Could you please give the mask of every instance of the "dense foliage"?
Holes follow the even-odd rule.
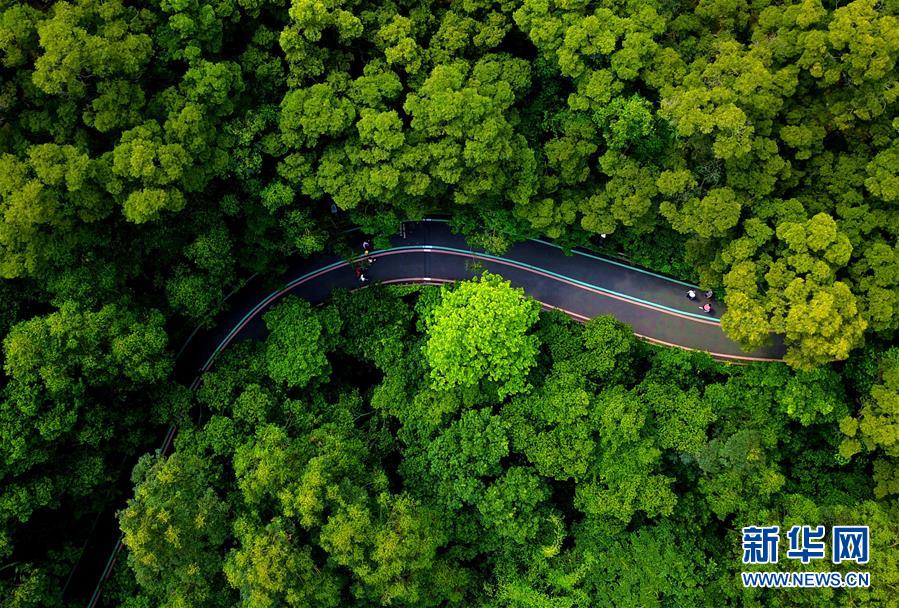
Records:
[[[44,8],[6,0],[0,6],[0,60],[3,70],[0,134],[0,276],[35,279],[51,299],[95,306],[120,296],[129,285],[153,282],[158,305],[197,319],[214,309],[224,289],[246,270],[270,269],[284,253],[319,251],[327,242],[332,204],[369,230],[391,233],[400,220],[442,211],[495,248],[517,235],[543,234],[577,244],[601,232],[642,258],[637,236],[658,231],[670,248],[653,256],[659,265],[672,256],[689,264],[705,286],[727,288],[727,332],[751,346],[775,332],[786,334],[791,364],[805,368],[846,356],[862,343],[865,331],[891,336],[899,326],[899,139],[897,74],[899,7],[893,1],[856,0],[835,9],[816,0],[784,4],[764,2],[559,2],[543,0],[433,3],[348,1],[123,3],[119,0],[57,1]]]
[[[899,556],[892,545],[899,534],[895,502],[875,500],[897,490],[872,481],[864,458],[840,465],[838,423],[848,415],[848,390],[834,372],[796,373],[783,365],[723,366],[700,354],[652,348],[636,340],[629,328],[606,316],[580,326],[557,312],[521,316],[529,302],[497,277],[421,294],[374,287],[354,294],[338,293],[330,306],[314,311],[288,298],[267,317],[273,331],[266,344],[247,342],[228,352],[204,381],[195,398],[208,415],[204,423],[182,430],[171,457],[145,456],[135,471],[136,494],[119,516],[137,586],[117,591],[123,606],[202,607],[474,606],[496,608],[627,606],[892,606],[899,581]],[[817,591],[787,596],[742,590],[739,527],[773,519],[790,523],[864,521],[872,527],[871,590]],[[456,357],[433,358],[434,344],[446,345],[445,327],[431,321],[449,306],[460,316],[478,315],[482,326],[507,327],[508,340],[485,343],[481,360],[500,357],[526,337],[539,364],[521,372],[528,385],[512,389],[485,371],[478,382],[448,383],[458,369]],[[307,378],[301,384],[268,362],[271,347],[284,348],[282,318],[301,314],[298,325],[326,327],[317,343],[332,364],[311,374],[297,356],[310,345],[292,341],[281,358]],[[886,358],[885,384],[895,381],[895,349]],[[896,387],[877,384],[867,389],[872,403]],[[868,448],[878,443],[864,430],[874,412],[865,409],[860,426]],[[831,569],[829,561],[788,567]],[[486,311],[479,302],[490,295],[496,304]]]
[[[781,332],[792,370],[703,372],[689,385],[726,403],[757,403],[755,415],[733,414],[746,433],[716,449],[745,449],[750,466],[726,454],[703,462],[765,501],[781,489],[762,452],[792,441],[779,460],[812,472],[840,461],[859,478],[870,464],[877,504],[865,517],[895,509],[899,364],[891,344],[899,327],[899,7],[898,1],[744,0],[454,0],[443,2],[412,0],[130,0],[0,1],[0,598],[0,606],[57,606],[98,512],[121,503],[123,473],[163,425],[185,423],[194,398],[169,378],[178,347],[197,323],[209,324],[230,291],[255,272],[275,276],[287,256],[335,248],[349,223],[382,237],[395,232],[401,220],[442,213],[476,245],[500,250],[516,239],[544,234],[568,246],[590,243],[716,290],[728,303],[723,329],[749,348]],[[309,555],[288,551],[282,532],[236,512],[236,461],[229,452],[212,459],[184,448],[167,461],[140,465],[141,501],[165,501],[167,484],[183,484],[205,516],[228,529],[190,532],[191,551],[214,553],[240,535],[275,553],[266,558],[293,570],[280,576],[295,583],[328,553],[335,571],[295,590],[290,601],[311,603],[339,596],[426,604],[435,589],[465,597],[487,578],[495,600],[540,606],[566,585],[599,603],[628,603],[581,584],[580,563],[610,577],[634,560],[664,553],[680,522],[631,536],[609,535],[586,556],[570,553],[581,523],[571,513],[629,523],[637,487],[652,491],[639,518],[677,518],[695,498],[682,488],[696,482],[715,517],[727,522],[739,500],[692,477],[653,469],[700,440],[686,429],[654,444],[650,436],[663,416],[727,419],[726,407],[689,392],[662,407],[667,392],[637,389],[642,407],[629,402],[643,371],[683,354],[648,355],[587,329],[581,341],[641,362],[596,373],[603,407],[574,402],[558,415],[532,401],[550,390],[572,395],[580,380],[552,376],[567,358],[547,355],[556,342],[531,331],[537,308],[509,292],[492,308],[470,303],[494,298],[468,285],[416,315],[416,340],[428,338],[419,360],[382,332],[411,333],[402,318],[378,307],[377,347],[335,309],[320,315],[297,301],[271,315],[272,337],[239,384],[259,384],[238,409],[208,397],[223,417],[249,417],[284,429],[284,401],[297,390],[304,416],[334,407],[334,440],[371,444],[372,456],[348,446],[345,467],[367,494],[345,521],[371,523],[356,548],[308,523]],[[381,393],[412,398],[416,416],[459,417],[441,446],[457,453],[467,432],[508,437],[508,452],[485,463],[455,463],[435,487],[481,488],[463,475],[510,476],[484,504],[499,518],[509,494],[526,495],[546,523],[531,531],[463,517],[460,529],[437,529],[449,499],[397,488],[404,473],[393,460],[432,470],[415,446],[435,438],[438,430],[375,401]],[[531,540],[558,531],[566,566],[497,555],[508,548],[494,528]],[[219,588],[277,584],[248,578],[246,552],[198,565]],[[557,430],[558,416],[580,416],[596,434],[619,425],[607,407],[637,422],[615,445]],[[435,529],[418,552],[376,564],[371,559],[393,530]],[[131,558],[148,598],[159,573],[180,573],[177,553],[161,547],[153,565]],[[347,378],[328,353],[358,353],[385,378]],[[577,455],[595,445],[611,478],[594,484]],[[545,430],[515,440],[504,416],[506,405]],[[338,413],[361,409],[386,428],[343,427]],[[376,447],[410,423],[409,455]],[[561,475],[583,489],[566,502],[551,481]],[[768,414],[783,407],[797,433],[769,426]],[[286,444],[318,431],[317,422],[286,430]],[[818,438],[805,427],[838,422],[840,431]],[[543,449],[530,472],[512,455]],[[187,602],[220,601],[198,586]],[[479,334],[479,348],[466,348],[462,328]],[[130,538],[150,554],[156,538]],[[862,481],[844,495],[863,500]],[[824,507],[864,504],[841,498]],[[444,321],[458,311],[464,324]]]

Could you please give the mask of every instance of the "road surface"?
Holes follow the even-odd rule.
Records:
[[[630,325],[638,336],[654,343],[707,352],[719,360],[737,362],[781,360],[784,350],[783,341],[774,335],[769,345],[748,354],[724,334],[719,323],[724,305],[714,302],[715,314],[709,315],[699,309],[704,300],[701,294],[695,302],[686,298],[686,291],[695,286],[582,251],[576,251],[568,255],[560,248],[544,241],[531,240],[513,245],[503,256],[496,256],[470,247],[461,236],[452,234],[444,221],[406,222],[404,236],[393,237],[390,249],[372,252],[376,260],[367,273],[371,283],[440,283],[470,278],[485,269],[503,276],[547,307],[558,308],[578,320],[586,320],[602,314],[609,314]],[[333,255],[293,261],[279,288],[273,289],[257,277],[231,298],[229,309],[211,329],[196,335],[179,359],[179,378],[188,383],[198,381],[200,374],[211,366],[216,355],[234,340],[265,336],[262,314],[286,295],[292,294],[316,303],[326,301],[334,288],[356,289],[360,285],[349,262]]]

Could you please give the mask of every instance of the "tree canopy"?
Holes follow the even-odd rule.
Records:
[[[125,510],[133,568],[117,575],[107,605],[390,605],[557,606],[598,605],[808,605],[833,598],[778,599],[735,591],[721,522],[809,512],[824,519],[868,518],[896,537],[895,345],[899,322],[899,9],[897,0],[698,0],[448,0],[244,0],[129,2],[118,0],[0,0],[0,555],[0,607],[62,606],[80,592],[80,560],[93,560],[96,513],[112,513],[131,493],[126,473],[171,425],[188,430],[176,456],[141,461],[139,502]],[[500,252],[525,238],[548,237],[564,248],[586,246],[711,290],[721,299],[725,334],[750,350],[780,333],[789,368],[724,370],[700,356],[649,352],[611,318],[574,330],[495,276],[437,292],[378,300],[341,293],[320,309],[292,299],[267,313],[265,344],[235,348],[234,359],[214,368],[194,396],[170,374],[182,346],[198,327],[208,329],[248,280],[281,289],[276,279],[294,256],[349,252],[347,229],[384,243],[406,221],[439,214],[474,247]],[[181,556],[175,540],[152,539],[164,526],[147,514],[172,517],[171,533],[194,545]],[[891,579],[884,559],[884,583],[851,602],[883,605]],[[250,444],[279,467],[252,474]],[[296,488],[276,469],[304,471],[309,487]],[[196,499],[187,511],[167,500],[172,488]],[[626,568],[633,562],[658,575],[637,580]],[[228,530],[206,530],[195,518],[211,517]],[[191,586],[206,575],[219,590]]]
[[[833,371],[796,372],[784,365],[723,366],[703,354],[657,348],[638,341],[628,327],[607,316],[579,325],[558,312],[536,312],[518,328],[539,361],[521,388],[498,396],[496,382],[436,386],[428,353],[438,319],[465,319],[477,298],[502,292],[481,323],[497,330],[519,322],[534,303],[497,278],[487,275],[454,287],[375,287],[336,295],[330,307],[318,313],[290,298],[277,305],[267,317],[307,330],[307,341],[295,346],[366,371],[318,376],[310,383],[288,383],[270,371],[271,350],[284,344],[277,322],[264,343],[249,343],[225,352],[194,397],[213,415],[180,431],[171,456],[146,456],[135,470],[135,493],[120,517],[136,586],[119,590],[122,605],[195,606],[588,606],[828,606],[848,601],[860,606],[890,606],[897,579],[895,548],[888,547],[897,534],[889,428],[874,421],[886,416],[896,370],[891,350],[867,377],[864,368],[848,374],[871,386],[858,420],[850,415],[850,390]],[[867,589],[818,591],[792,603],[763,598],[738,583],[742,568],[739,529],[773,517],[784,523],[860,521],[871,527],[872,557],[867,567],[880,582]],[[379,341],[358,311],[370,309],[396,345],[389,357],[357,348],[360,343]],[[330,344],[316,340],[315,315],[333,317]],[[857,564],[828,564],[826,569],[859,569]],[[248,410],[247,400],[266,406]],[[838,429],[848,436],[841,448]]]
[[[521,289],[514,289],[498,275],[485,273],[481,278],[461,284],[459,288],[444,292],[439,303],[432,309],[426,321],[428,339],[425,345],[425,358],[431,367],[432,385],[438,389],[477,387],[482,381],[494,384],[500,398],[526,390],[528,372],[536,364],[537,339],[527,333],[537,319],[539,306],[535,301],[525,298]]]

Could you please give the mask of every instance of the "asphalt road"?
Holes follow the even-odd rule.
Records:
[[[714,301],[714,315],[705,314],[700,307],[705,301],[701,294],[695,302],[688,299],[685,293],[692,285],[580,251],[568,254],[548,242],[531,240],[514,245],[502,256],[494,256],[470,247],[463,237],[451,233],[446,222],[432,221],[406,222],[404,236],[393,237],[390,249],[372,252],[376,260],[367,273],[371,283],[439,283],[470,278],[484,269],[501,275],[546,306],[560,309],[581,321],[607,313],[632,326],[637,335],[654,343],[708,352],[717,359],[736,362],[781,360],[784,350],[782,339],[773,335],[770,345],[748,353],[723,334],[719,318],[726,308]],[[334,288],[354,289],[361,286],[347,260],[331,256],[293,261],[276,290],[256,278],[231,298],[229,310],[219,319],[211,330],[197,333],[179,360],[179,378],[189,384],[211,365],[215,356],[233,340],[262,337],[265,333],[261,315],[284,295],[293,294],[315,303],[326,301]]]

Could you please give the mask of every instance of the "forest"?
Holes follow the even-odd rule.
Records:
[[[122,608],[460,606],[491,608],[898,606],[899,585],[899,0],[445,0],[0,0],[0,608],[82,607],[94,586],[83,561],[99,520],[116,519],[126,545],[98,605]],[[578,324],[541,306],[494,274],[447,287],[376,286],[337,293],[323,308],[289,297],[266,313],[267,339],[232,344],[194,392],[173,377],[180,350],[196,328],[212,328],[231,295],[256,276],[275,284],[290,260],[328,252],[350,257],[349,227],[384,242],[408,220],[442,216],[475,247],[499,253],[530,237],[622,256],[636,265],[716,291],[726,308],[721,328],[748,350],[783,335],[784,364],[723,365],[700,353],[650,346],[609,316]],[[739,528],[769,523],[871,526],[871,589],[780,591],[741,588]],[[172,426],[179,428],[170,456],[152,452]]]

